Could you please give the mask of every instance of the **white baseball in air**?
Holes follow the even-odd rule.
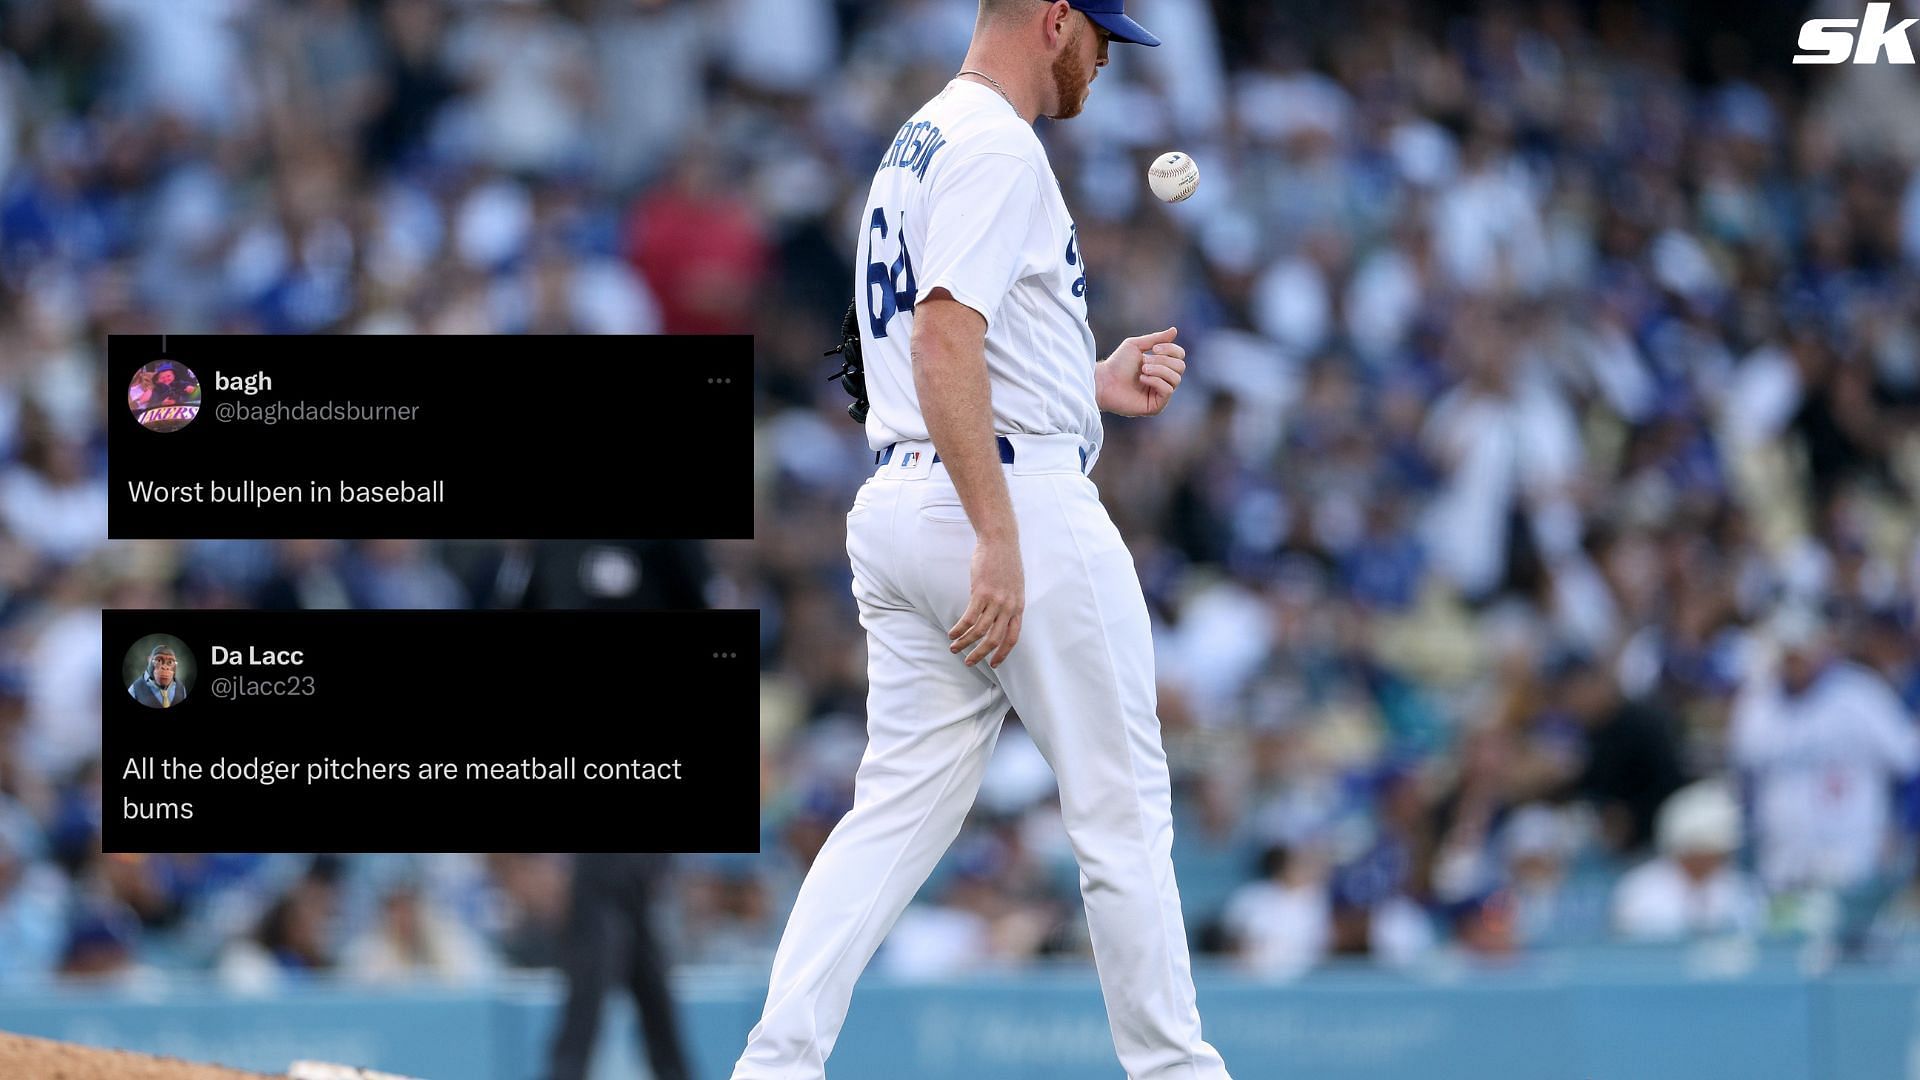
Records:
[[[1158,157],[1149,169],[1149,186],[1156,197],[1170,203],[1183,201],[1193,194],[1199,182],[1199,171],[1197,163],[1191,156],[1179,151],[1171,151]]]

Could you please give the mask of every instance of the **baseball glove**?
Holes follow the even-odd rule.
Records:
[[[829,381],[841,379],[843,388],[855,399],[848,407],[848,413],[855,422],[864,425],[869,408],[864,378],[863,356],[858,321],[856,302],[850,302],[842,321],[840,344],[822,354],[828,356],[838,355],[841,359],[841,369],[829,377]]]

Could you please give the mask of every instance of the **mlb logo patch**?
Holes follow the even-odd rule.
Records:
[[[900,463],[900,468],[910,468],[915,465],[921,456],[921,452],[906,452],[902,457]]]

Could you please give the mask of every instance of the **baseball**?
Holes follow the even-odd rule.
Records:
[[[1171,151],[1157,158],[1149,170],[1149,185],[1155,196],[1169,203],[1180,202],[1191,196],[1196,189],[1199,179],[1198,165],[1191,156],[1177,151]]]

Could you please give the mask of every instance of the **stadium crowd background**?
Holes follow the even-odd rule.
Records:
[[[1920,685],[1920,124],[1920,81],[1891,65],[1811,74],[1786,62],[1802,10],[1619,3],[1457,6],[1375,0],[1342,6],[1134,0],[1167,47],[1116,50],[1082,119],[1040,126],[1080,227],[1098,341],[1178,324],[1192,367],[1172,409],[1154,421],[1111,421],[1096,477],[1133,550],[1155,616],[1166,740],[1175,770],[1180,878],[1197,945],[1256,972],[1288,977],[1346,955],[1399,966],[1446,958],[1519,961],[1560,944],[1798,934],[1867,964],[1913,957]],[[822,358],[847,299],[863,188],[902,118],[953,73],[972,22],[973,0],[307,0],[16,0],[0,9],[0,981],[62,973],[139,980],[210,968],[240,988],[333,971],[355,979],[462,978],[553,962],[568,880],[561,854],[103,857],[98,750],[101,607],[755,606],[763,610],[764,855],[681,858],[670,922],[681,962],[765,964],[805,864],[847,802],[862,741],[863,647],[847,585],[842,516],[871,459]],[[757,336],[759,540],[747,543],[106,542],[104,426],[125,391],[101,381],[106,334],[751,332]],[[1072,868],[1043,762],[1011,725],[964,836],[881,955],[882,971],[928,976],[1087,954]],[[1144,163],[1177,146],[1203,163],[1200,194],[1173,208],[1145,197]],[[541,375],[580,387],[561,338],[529,345]],[[342,396],[379,380],[347,353],[330,378]],[[640,368],[614,374],[642,419],[655,402]]]

